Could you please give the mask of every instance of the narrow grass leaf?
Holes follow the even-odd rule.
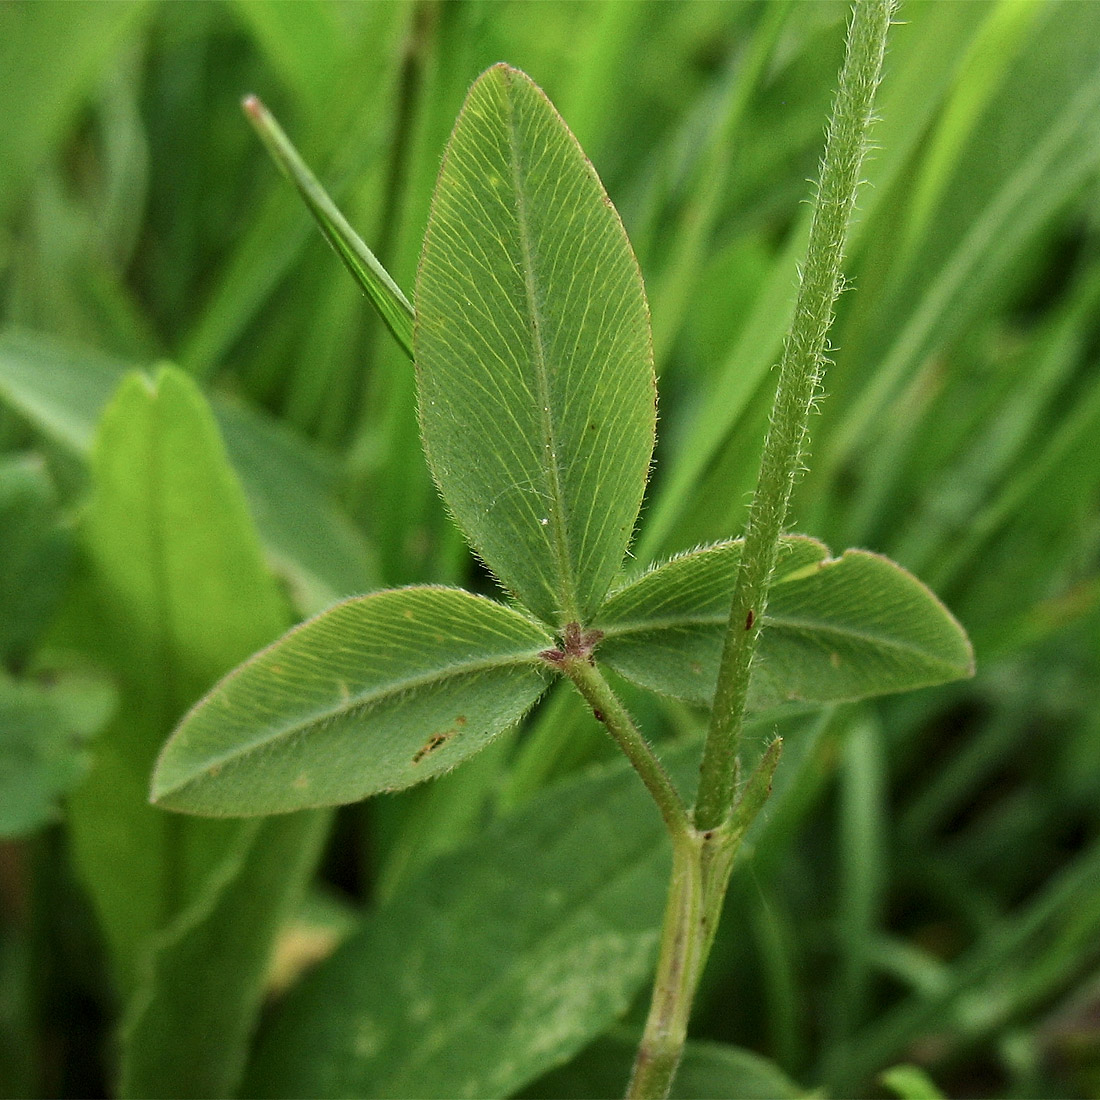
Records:
[[[413,310],[405,296],[386,270],[344,217],[312,173],[274,118],[257,97],[249,96],[244,100],[243,108],[272,157],[294,185],[324,235],[377,311],[405,354],[413,358]]]
[[[619,761],[609,768],[551,789],[499,821],[472,843],[435,861],[390,904],[369,915],[348,941],[286,998],[260,1039],[243,1091],[248,1096],[506,1097],[582,1048],[625,1011],[652,970],[670,855],[660,818],[634,773]],[[695,774],[699,747],[693,744],[666,762],[681,781]]]
[[[473,85],[451,138],[436,188],[417,280],[416,354],[421,424],[428,460],[443,496],[474,547],[506,587],[545,621],[558,627],[594,614],[624,556],[644,491],[655,430],[655,387],[647,308],[639,272],[621,223],[588,160],[543,93],[522,73],[498,64]]]
[[[154,775],[153,797],[161,806],[209,815],[254,815],[351,802],[382,791],[404,788],[448,770],[517,722],[543,691],[548,680],[538,656],[553,640],[540,626],[502,605],[457,589],[426,587],[394,590],[346,601],[295,629],[226,678],[188,714],[165,747]]]
[[[788,703],[815,704],[846,701],[940,683],[970,675],[973,669],[972,652],[964,631],[934,595],[915,578],[887,559],[858,549],[832,559],[823,543],[799,535],[784,538],[750,687],[749,706],[754,712]],[[741,542],[722,543],[673,559],[613,594],[594,623],[605,635],[598,652],[600,660],[642,686],[703,705],[711,701]]]

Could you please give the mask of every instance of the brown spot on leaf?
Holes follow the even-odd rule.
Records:
[[[412,759],[413,765],[417,764],[428,755],[434,752],[447,742],[457,731],[453,729],[433,734],[428,740],[414,755]]]
[[[839,668],[841,665],[841,659],[839,653],[834,651],[830,653],[830,663],[835,668]]]

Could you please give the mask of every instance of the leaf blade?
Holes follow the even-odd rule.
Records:
[[[546,98],[524,74],[498,64],[473,85],[452,135],[434,195],[417,281],[415,342],[421,427],[431,471],[459,525],[498,578],[543,620],[558,627],[593,615],[622,560],[641,504],[655,431],[655,386],[647,309],[640,274],[617,214],[580,148]]]
[[[402,789],[449,769],[519,720],[546,686],[547,676],[537,655],[553,642],[549,634],[518,612],[458,589],[424,587],[393,590],[345,601],[296,628],[225,678],[183,721],[163,750],[154,775],[153,800],[162,806],[211,815],[273,813],[353,801],[384,790]],[[365,765],[364,749],[374,754]]]
[[[70,800],[68,814],[75,862],[88,888],[112,953],[116,979],[124,995],[132,992],[145,964],[151,936],[183,909],[239,839],[239,823],[171,822],[147,804],[148,776],[163,739],[181,713],[226,670],[284,628],[288,611],[275,579],[267,570],[241,488],[234,476],[208,405],[187,375],[167,367],[153,380],[136,372],[126,376],[102,418],[92,453],[92,493],[81,531],[86,567],[73,616],[88,634],[77,642],[115,675],[119,688],[119,713],[95,741],[92,768]]]
[[[272,420],[213,394],[210,399],[232,464],[244,487],[252,515],[274,568],[288,580],[300,611],[311,614],[340,598],[375,587],[375,566],[361,535],[335,506],[332,472],[292,434]],[[31,422],[42,434],[83,460],[89,457],[97,423],[127,371],[136,368],[97,352],[68,345],[51,337],[11,327],[0,334],[0,400]]]
[[[801,536],[785,537],[750,686],[749,707],[756,712],[793,701],[808,704],[846,701],[940,683],[973,674],[973,654],[963,629],[922,582],[887,559],[860,549],[832,559],[823,543]],[[613,594],[594,625],[605,633],[598,656],[615,670],[646,687],[700,704],[710,702],[740,547],[740,540],[719,544],[673,559]]]
[[[371,1096],[404,1097],[507,1096],[576,1051],[625,1011],[651,971],[670,856],[659,816],[631,770],[621,763],[559,785],[492,826],[478,839],[434,861],[392,902],[367,918],[338,951],[289,995],[260,1041],[243,1090],[247,1096]],[[698,747],[690,744],[667,761],[678,780],[689,782],[697,767]]]
[[[123,1025],[119,1093],[120,1097],[221,1097],[234,1095],[245,1065],[249,1038],[262,1001],[272,948],[319,857],[331,815],[317,812],[282,816],[246,823],[238,845],[218,868],[208,889],[156,937],[146,981],[129,1005]]]
[[[371,303],[406,356],[412,359],[413,309],[404,294],[371,250],[351,226],[313,174],[272,115],[258,98],[250,95],[243,102],[243,109],[272,158],[294,186],[323,234]]]

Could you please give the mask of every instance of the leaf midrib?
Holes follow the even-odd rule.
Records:
[[[774,616],[765,612],[764,628],[782,629],[806,635],[822,635],[866,642],[883,648],[918,656],[949,668],[956,668],[956,664],[917,646],[867,631],[822,624],[816,621],[789,616]],[[658,617],[615,624],[598,624],[606,640],[654,630],[665,630],[698,627],[721,627],[728,621],[728,611],[715,611],[714,613],[694,616]]]
[[[419,688],[434,685],[462,676],[499,669],[530,664],[534,671],[539,661],[540,649],[505,657],[485,658],[452,664],[444,669],[389,682],[381,690],[369,690],[348,698],[338,706],[312,712],[309,716],[270,735],[243,745],[239,744],[231,751],[205,758],[200,771],[190,778],[166,790],[158,791],[159,797],[181,792],[203,777],[209,770],[243,758],[260,749],[265,749],[316,725],[360,711],[366,711],[391,698]]]
[[[538,413],[542,429],[542,440],[548,446],[550,460],[546,466],[549,494],[550,542],[563,618],[559,625],[580,620],[576,587],[568,541],[565,499],[557,465],[558,447],[551,408],[551,398],[543,331],[543,321],[536,296],[534,255],[535,251],[531,234],[516,122],[511,73],[504,71],[503,76],[507,109],[507,127],[514,193],[516,198],[515,217],[523,259],[525,296],[534,356],[535,377],[539,404]]]

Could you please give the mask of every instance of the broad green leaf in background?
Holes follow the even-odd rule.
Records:
[[[218,869],[209,888],[159,937],[153,950],[148,980],[132,1003],[123,1028],[120,1097],[168,1097],[217,1098],[234,1095],[244,1066],[253,1024],[263,995],[275,939],[286,923],[315,867],[330,815],[312,811],[247,823],[242,843]]]
[[[571,1056],[624,1012],[651,972],[670,856],[659,816],[632,770],[618,761],[610,767],[554,787],[496,823],[464,848],[436,859],[389,904],[374,912],[340,949],[290,993],[261,1036],[243,1090],[247,1096],[504,1097]],[[680,748],[668,762],[679,781],[696,773],[698,746]]]
[[[427,587],[392,590],[346,601],[297,628],[225,679],[183,720],[158,761],[152,792],[160,806],[211,815],[252,815],[349,802],[383,791],[404,788],[452,768],[519,720],[544,690],[548,678],[538,654],[554,641],[542,627],[505,606],[457,589]]]
[[[853,549],[834,559],[822,543],[802,536],[787,536],[771,592],[750,690],[749,707],[757,711],[791,702],[815,704],[846,701],[940,683],[973,674],[973,655],[964,631],[929,589],[895,563],[872,553]],[[642,686],[701,704],[709,703],[713,691],[740,549],[739,539],[688,553],[654,569],[611,595],[593,625],[605,633],[598,652],[602,661]]]
[[[473,86],[452,135],[436,189],[417,278],[415,343],[421,424],[428,460],[444,498],[476,550],[504,584],[548,624],[584,621],[596,610],[623,559],[644,491],[655,431],[655,387],[647,309],[639,271],[621,223],[589,162],[545,96],[526,76],[502,64],[489,69]]]
[[[162,741],[186,708],[224,672],[284,629],[289,613],[273,576],[267,570],[240,486],[232,474],[211,412],[193,383],[179,372],[165,368],[155,381],[137,373],[127,376],[105,412],[92,454],[92,495],[82,532],[86,558],[84,591],[91,625],[85,647],[114,674],[120,690],[119,716],[97,740],[92,771],[69,803],[74,856],[98,911],[122,990],[133,989],[153,932],[164,927],[197,894],[213,868],[238,841],[239,825],[171,819],[148,805],[148,777]]]
[[[0,459],[0,665],[22,662],[48,622],[63,592],[71,560],[71,532],[63,525],[55,498],[54,487],[41,459],[33,456],[19,456]]]
[[[374,571],[362,539],[333,504],[333,473],[319,457],[279,425],[240,405],[214,398],[215,412],[232,462],[248,498],[249,507],[274,567],[288,580],[298,609],[311,614],[339,598],[374,587]],[[98,419],[129,367],[97,352],[71,348],[49,337],[10,329],[0,336],[0,398],[52,441],[80,457],[88,456]]]
[[[87,741],[108,721],[114,702],[113,692],[102,679],[75,673],[51,674],[49,684],[33,680],[15,682],[0,674],[0,838],[27,834],[59,816],[58,802],[84,777],[90,762]]]

